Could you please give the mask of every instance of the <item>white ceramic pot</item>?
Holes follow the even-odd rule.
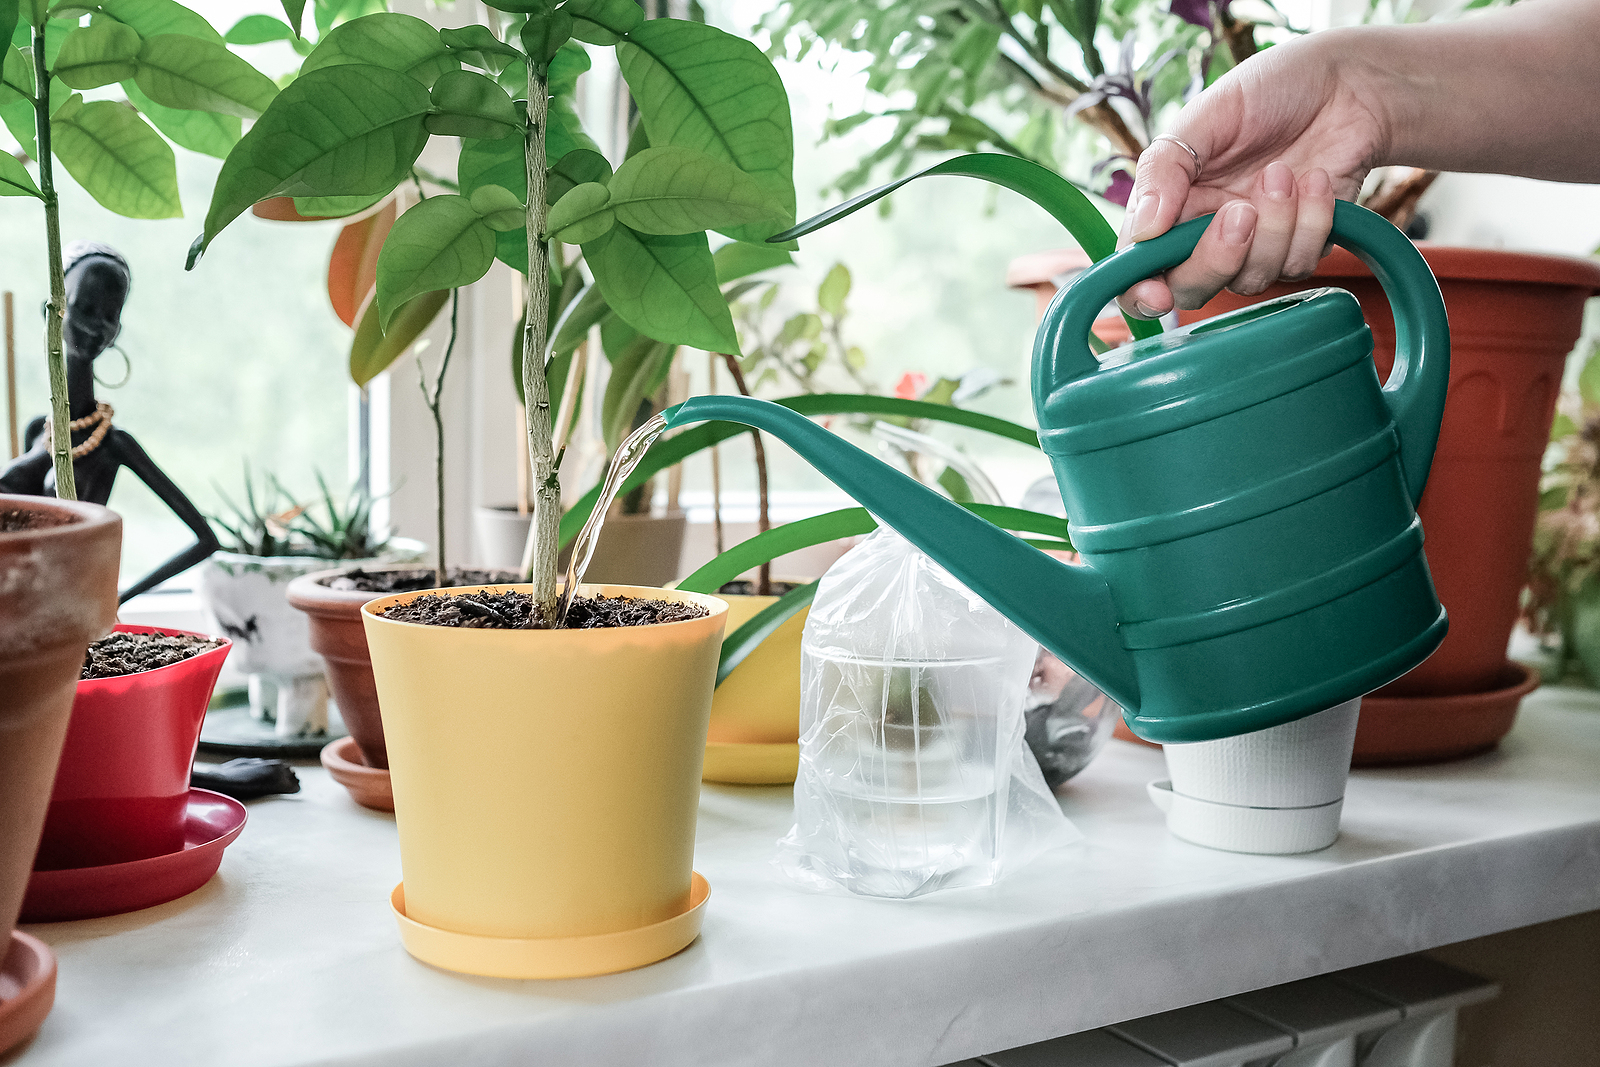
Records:
[[[321,657],[310,649],[309,616],[291,606],[286,597],[287,585],[295,578],[336,565],[352,567],[411,562],[421,559],[427,548],[422,542],[395,537],[378,557],[362,560],[331,561],[321,557],[293,556],[266,557],[219,551],[199,565],[199,590],[210,633],[233,639],[232,666],[248,675],[251,712],[259,720],[273,723],[280,737],[313,736],[327,731],[327,694]]]
[[[1154,782],[1148,787],[1152,800],[1166,813],[1169,831],[1186,841],[1218,849],[1259,854],[1292,854],[1324,849],[1336,840],[1360,707],[1359,698],[1281,726],[1216,741],[1163,746],[1171,780]]]

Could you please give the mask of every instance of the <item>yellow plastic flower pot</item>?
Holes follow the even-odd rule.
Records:
[[[800,687],[801,636],[809,608],[796,614],[770,635],[715,689],[702,776],[705,781],[732,784],[790,784],[796,779],[799,755],[798,734]],[[779,598],[775,596],[722,595],[728,604],[726,632],[731,633]]]
[[[692,862],[701,763],[727,604],[692,592],[599,585],[593,591],[701,604],[711,612],[705,618],[645,627],[544,631],[449,628],[396,622],[379,613],[424,593],[378,597],[362,610],[385,727],[404,881],[392,899],[406,949],[429,964],[467,973],[520,978],[571,977],[640,967],[681,950],[697,936],[705,892],[694,892]]]

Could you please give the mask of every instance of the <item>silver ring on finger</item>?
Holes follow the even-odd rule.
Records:
[[[1203,170],[1203,164],[1196,150],[1184,141],[1171,134],[1161,134],[1152,139],[1152,144],[1156,141],[1167,141],[1183,149],[1193,160],[1195,167],[1195,173],[1191,179],[1191,183],[1199,181]]]

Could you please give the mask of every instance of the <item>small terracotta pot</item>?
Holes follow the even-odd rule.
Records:
[[[383,728],[362,619],[361,606],[380,595],[362,590],[332,590],[322,582],[344,573],[347,567],[306,574],[288,584],[287,601],[308,616],[311,649],[325,660],[328,685],[344,723],[368,768],[388,769],[388,760]]]
[[[79,681],[34,869],[48,871],[104,866],[167,855],[185,848],[186,811],[190,793],[189,780],[200,729],[217,678],[231,646],[225,639],[219,647],[164,667],[123,676]],[[184,633],[165,628],[118,625],[117,633]]]
[[[41,516],[48,525],[0,533],[0,587],[6,603],[0,614],[0,937],[8,936],[15,923],[32,867],[87,645],[110,630],[116,619],[121,520],[113,511],[97,505],[26,496],[0,495],[0,514],[19,511]]]

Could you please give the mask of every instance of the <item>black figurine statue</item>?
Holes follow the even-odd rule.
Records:
[[[119,604],[210,557],[220,546],[204,516],[127,431],[112,426],[112,406],[98,401],[94,393],[93,361],[112,346],[121,329],[120,317],[130,289],[131,271],[122,256],[109,246],[79,241],[65,248],[66,311],[64,332],[75,476],[79,500],[107,504],[118,470],[126,466],[155,493],[194,534],[197,542],[119,593]],[[0,473],[0,492],[30,495],[53,495],[55,484],[47,417],[38,417],[26,427],[24,453]]]

